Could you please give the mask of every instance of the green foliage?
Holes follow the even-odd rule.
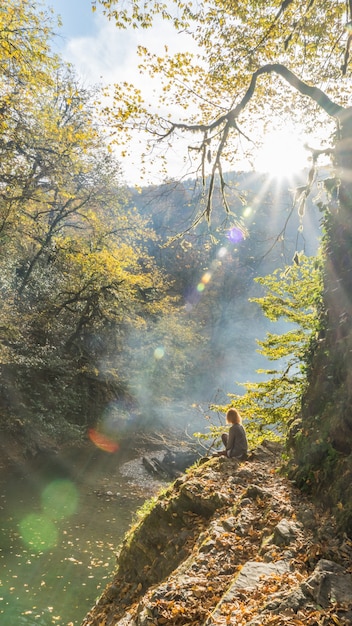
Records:
[[[159,498],[163,492],[161,490],[158,495],[151,497],[144,501],[142,505],[135,511],[134,516],[135,519],[134,524],[135,527],[139,525],[150,513],[156,505]],[[133,528],[129,531],[133,534]]]
[[[159,241],[148,221],[131,205],[121,177],[119,164],[105,145],[93,101],[97,96],[96,90],[83,89],[73,71],[50,53],[49,43],[52,22],[49,14],[34,11],[31,3],[12,0],[0,12],[1,83],[3,87],[0,128],[0,284],[3,300],[0,316],[0,366],[3,376],[0,391],[0,419],[13,414],[28,423],[33,419],[51,429],[65,421],[82,425],[95,424],[107,403],[128,394],[127,381],[132,370],[136,380],[144,364],[138,348],[126,349],[126,344],[132,345],[131,339],[153,329],[156,348],[159,341],[170,344],[169,372],[173,377],[175,387],[181,388],[189,361],[186,347],[194,341],[191,325],[184,331],[178,299],[170,295],[171,286],[164,271],[158,268],[148,250]],[[172,317],[172,327],[167,334],[165,316]],[[160,371],[155,373],[152,385],[156,386]]]
[[[299,257],[299,263],[288,267],[283,271],[277,270],[271,275],[256,279],[266,291],[266,295],[251,299],[260,305],[265,314],[274,322],[280,319],[289,324],[289,331],[278,334],[268,333],[264,341],[258,341],[259,353],[272,361],[279,361],[280,367],[276,369],[260,369],[256,372],[266,378],[258,382],[249,382],[242,384],[246,391],[243,395],[229,394],[230,404],[226,406],[212,406],[213,410],[225,413],[230,406],[235,406],[241,413],[248,432],[248,439],[252,446],[265,436],[269,438],[276,438],[287,434],[288,423],[299,413],[302,397],[307,385],[305,362],[309,353],[310,343],[318,331],[320,306],[322,294],[322,283],[321,260],[317,257],[306,258],[302,253]],[[217,439],[223,431],[223,427],[211,425],[209,437]]]

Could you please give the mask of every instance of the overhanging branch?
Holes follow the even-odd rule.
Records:
[[[209,188],[207,206],[205,211],[205,215],[209,221],[211,210],[211,206],[216,172],[220,172],[220,177],[222,180],[221,167],[221,156],[231,130],[234,129],[239,130],[237,124],[238,118],[253,96],[256,88],[258,78],[265,74],[276,74],[280,76],[297,91],[304,96],[308,97],[330,116],[335,118],[338,123],[343,119],[343,114],[347,111],[344,107],[332,101],[322,90],[303,81],[284,65],[277,63],[275,64],[266,64],[252,74],[251,80],[248,88],[241,100],[235,107],[209,124],[200,124],[172,123],[167,133],[160,139],[164,139],[170,135],[176,130],[184,130],[190,132],[203,134],[203,142],[199,149],[202,153],[202,165],[204,170],[205,159],[210,151],[205,149],[209,145],[212,138],[210,134],[213,131],[220,128],[221,138],[217,149],[210,176]],[[227,205],[226,200],[223,194],[225,206]]]
[[[219,117],[208,125],[202,124],[188,125],[184,123],[173,123],[164,138],[172,133],[173,130],[180,129],[192,132],[203,132],[211,131],[223,124],[235,127],[236,121],[240,114],[245,108],[255,92],[256,84],[258,79],[261,75],[274,73],[279,75],[295,89],[303,95],[308,97],[319,105],[329,116],[337,118],[345,111],[345,108],[335,103],[320,89],[304,82],[285,66],[277,63],[278,64],[266,64],[253,73],[250,84],[245,94],[242,99],[233,109]]]
[[[335,103],[321,90],[306,83],[300,79],[284,65],[280,64],[266,64],[257,70],[253,75],[248,89],[241,101],[228,115],[228,119],[236,119],[251,99],[255,91],[256,84],[258,77],[264,74],[276,73],[286,80],[290,85],[303,95],[308,97],[319,105],[328,115],[337,118],[344,110],[345,108]]]

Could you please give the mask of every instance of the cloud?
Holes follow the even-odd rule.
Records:
[[[165,52],[164,46],[166,42],[170,54],[179,51],[189,51],[190,47],[194,45],[188,36],[183,33],[179,34],[167,23],[157,23],[153,28],[146,30],[136,30],[130,29],[123,31],[117,29],[115,25],[102,15],[97,15],[95,19],[95,32],[86,36],[70,37],[61,51],[62,58],[73,64],[84,85],[93,85],[106,86],[124,82],[133,83],[141,90],[146,102],[154,107],[161,84],[159,79],[152,80],[147,73],[142,73],[138,67],[141,60],[137,53],[138,45],[144,46],[153,53],[160,55]],[[140,165],[141,155],[145,148],[145,142],[143,137],[140,133],[133,142],[129,151],[132,157],[120,159],[126,175],[126,182],[141,184],[159,184],[163,182],[164,175],[160,173],[157,165],[152,167],[150,174],[147,178],[141,177]],[[184,142],[181,147],[179,139],[176,143],[177,148],[167,147],[167,159],[169,164],[170,176],[181,177],[184,173],[184,156],[187,152],[187,146]],[[155,149],[154,157],[157,149],[163,154],[164,146]],[[178,109],[175,107],[174,113],[176,118]],[[160,34],[161,27],[163,35],[161,39]],[[117,157],[119,152],[117,148]]]
[[[170,52],[188,50],[190,46],[190,38],[183,34],[179,34],[168,24],[162,24],[163,37],[159,38],[161,25],[157,23],[152,29],[142,30],[120,30],[103,15],[98,15],[96,21],[96,31],[94,35],[74,37],[69,40],[63,50],[64,58],[74,64],[79,74],[87,81],[94,84],[102,82],[104,84],[125,81],[141,80],[138,66],[140,59],[137,54],[137,47],[141,45],[146,47],[155,53],[160,54],[164,52],[164,47],[166,42]]]
[[[63,52],[64,58],[72,63],[83,80],[91,84],[106,84],[125,80],[137,72],[137,56],[135,52],[136,44],[134,34],[126,31],[119,32],[114,25],[99,17],[100,24],[96,34],[88,36],[70,38]]]

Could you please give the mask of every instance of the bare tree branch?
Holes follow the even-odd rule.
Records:
[[[335,118],[337,122],[341,122],[346,109],[340,105],[332,101],[322,90],[303,81],[299,78],[284,65],[278,63],[274,64],[266,64],[253,73],[249,86],[239,103],[229,111],[208,124],[198,124],[172,123],[170,127],[160,140],[164,139],[169,136],[176,130],[184,130],[190,132],[203,134],[203,141],[198,149],[202,155],[202,169],[203,185],[205,181],[205,161],[210,155],[209,147],[211,140],[215,138],[208,135],[217,128],[221,136],[212,167],[210,177],[207,204],[204,214],[206,218],[210,219],[212,200],[214,189],[216,172],[220,174],[222,194],[225,207],[227,206],[224,190],[225,186],[221,166],[221,157],[232,128],[240,132],[237,123],[238,118],[254,95],[258,78],[266,74],[276,74],[280,76],[296,90],[301,94],[311,99],[331,117]]]
[[[232,109],[209,124],[201,124],[189,125],[185,123],[173,123],[168,131],[162,138],[167,138],[174,130],[179,129],[186,130],[192,132],[200,132],[205,133],[213,130],[224,124],[232,127],[236,127],[236,121],[240,114],[244,109],[254,94],[258,77],[265,74],[275,73],[279,75],[283,78],[293,87],[303,95],[308,97],[319,105],[329,116],[337,118],[345,111],[345,108],[335,103],[320,89],[306,83],[299,78],[284,65],[278,63],[276,64],[267,64],[258,69],[252,76],[250,84],[245,94],[240,102]]]

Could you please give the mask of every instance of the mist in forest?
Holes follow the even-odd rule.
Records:
[[[233,184],[233,196],[234,214],[240,218],[225,216],[220,197],[216,195],[211,225],[201,223],[195,231],[186,231],[186,225],[196,218],[201,202],[201,194],[194,181],[144,189],[133,201],[144,216],[149,215],[155,230],[163,243],[176,234],[185,231],[184,237],[174,241],[171,247],[160,247],[153,252],[158,262],[173,279],[182,298],[185,311],[184,328],[192,323],[204,339],[195,345],[193,352],[188,349],[188,367],[183,385],[179,388],[174,384],[177,374],[172,365],[174,347],[170,340],[167,345],[158,344],[156,338],[142,334],[131,338],[130,345],[135,352],[138,343],[139,365],[131,375],[130,384],[142,414],[166,423],[191,424],[194,429],[203,429],[210,404],[227,404],[229,394],[243,394],[244,390],[240,383],[259,381],[262,376],[256,370],[279,366],[278,362],[270,363],[258,352],[257,340],[263,340],[267,332],[279,334],[288,331],[288,325],[282,321],[274,323],[265,318],[258,304],[248,300],[263,293],[254,278],[270,274],[278,268],[284,268],[292,264],[295,253],[303,253],[307,256],[314,255],[318,249],[320,232],[318,211],[309,200],[304,214],[299,215],[294,203],[294,187],[304,182],[304,173],[300,180],[276,183],[256,174],[232,174],[228,184]],[[242,199],[238,199],[238,184],[242,189]],[[174,331],[170,321],[170,335]]]

